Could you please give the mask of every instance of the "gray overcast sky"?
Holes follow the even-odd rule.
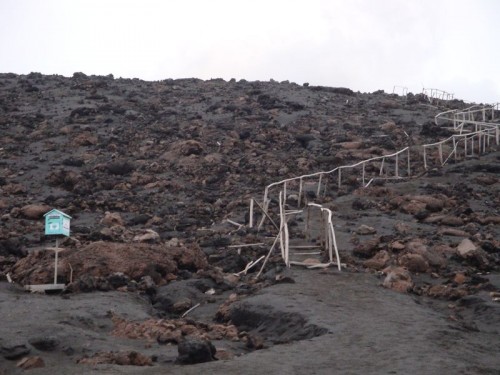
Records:
[[[190,77],[259,80],[287,80],[298,83],[348,87],[356,91],[369,92],[381,89],[392,91],[393,85],[407,86],[412,92],[420,92],[422,87],[437,88],[452,92],[459,98],[473,101],[500,102],[500,1],[492,0],[253,0],[0,0],[0,72],[59,74],[69,77],[75,72],[152,80]]]

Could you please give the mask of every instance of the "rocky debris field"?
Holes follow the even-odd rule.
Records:
[[[418,367],[420,372],[493,373],[500,367],[498,359],[500,320],[500,155],[498,151],[424,171],[418,146],[450,136],[452,130],[434,125],[434,115],[446,109],[467,107],[460,100],[430,104],[425,96],[410,94],[405,98],[380,92],[360,93],[345,89],[288,83],[185,79],[152,82],[74,73],[74,77],[0,74],[0,304],[4,319],[0,333],[0,373],[32,372],[37,373],[105,371],[109,373],[156,373],[172,367],[180,373],[203,370],[240,372],[260,369],[287,372],[331,373],[331,369],[371,373],[406,373]],[[276,250],[257,280],[258,266],[241,273],[249,263],[267,254],[277,232],[268,220],[260,231],[248,226],[248,206],[251,198],[261,201],[265,186],[275,181],[335,167],[394,152],[411,145],[414,178],[391,182],[376,181],[367,188],[360,188],[355,179],[347,179],[347,186],[320,197],[308,196],[331,210],[344,271],[287,269]],[[40,295],[23,292],[21,285],[53,283],[54,268],[53,237],[44,235],[43,215],[54,207],[72,216],[70,238],[61,239],[57,282],[69,285],[62,294]],[[314,245],[318,240],[303,235],[304,218],[299,215],[289,227],[295,237]],[[408,339],[404,319],[395,315],[400,305],[417,331],[428,332]],[[414,352],[416,357],[441,356],[443,361],[429,361],[429,371],[409,359]],[[386,305],[386,322],[373,311],[367,315],[363,300],[374,306]],[[357,349],[374,358],[373,369],[352,352]],[[462,342],[458,356],[450,355],[452,337]],[[345,360],[326,354],[324,347],[332,346]],[[272,353],[280,352],[284,368],[278,368]],[[407,354],[382,349],[387,345],[399,346]],[[376,321],[375,337],[363,330]],[[443,343],[428,350],[425,344],[430,340]],[[346,312],[341,319],[331,319],[335,310]],[[389,329],[391,344],[379,338]],[[355,324],[360,321],[358,330],[341,329]],[[341,277],[342,290],[332,287]],[[303,304],[313,298],[316,308]],[[311,358],[297,356],[299,348]],[[315,286],[315,276],[325,284]]]

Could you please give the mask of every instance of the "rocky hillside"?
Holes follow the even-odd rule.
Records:
[[[261,201],[265,186],[285,178],[324,170],[445,138],[451,130],[434,125],[434,115],[445,109],[466,107],[460,100],[430,104],[425,95],[396,96],[379,92],[361,93],[348,89],[294,84],[289,82],[261,82],[185,79],[151,82],[76,73],[70,78],[32,73],[28,75],[0,74],[0,281],[9,277],[21,285],[53,282],[53,252],[43,250],[54,245],[54,238],[44,235],[43,215],[54,207],[72,216],[71,237],[63,239],[57,281],[69,285],[62,298],[51,300],[38,296],[24,296],[37,305],[47,323],[38,323],[18,301],[18,293],[1,284],[11,314],[0,339],[0,355],[9,360],[22,360],[31,352],[43,356],[29,358],[37,367],[46,357],[48,374],[63,363],[66,369],[98,364],[154,366],[171,366],[175,354],[169,344],[178,345],[180,363],[195,361],[189,353],[198,345],[204,353],[203,360],[225,359],[276,344],[322,336],[325,343],[333,323],[326,305],[310,313],[309,320],[302,315],[303,301],[294,299],[301,287],[292,285],[295,277],[313,284],[314,275],[285,271],[279,252],[275,252],[259,280],[241,271],[251,262],[266,255],[277,232],[268,221],[261,231],[235,223],[247,224],[249,199]],[[400,298],[374,289],[377,282],[390,289],[410,294],[421,303],[431,297],[436,302],[433,308],[450,316],[460,330],[477,330],[488,343],[500,323],[498,313],[500,250],[499,150],[440,168],[423,169],[420,148],[412,147],[413,178],[390,183],[378,181],[365,189],[348,177],[344,188],[324,195],[322,202],[334,211],[334,224],[345,273],[330,270],[318,271],[324,280],[339,277],[346,282],[337,288],[350,302],[351,315],[368,310],[354,296],[369,289],[372,302],[379,305],[384,298],[393,313],[400,305]],[[290,221],[291,235],[304,240],[303,217]],[[311,297],[330,293],[326,284],[318,290],[310,285],[304,288]],[[283,288],[250,297],[267,285],[277,283]],[[439,319],[422,308],[414,319]],[[193,319],[178,319],[194,307]],[[225,349],[217,349],[206,340],[217,340]],[[0,370],[12,371],[15,365],[8,361]],[[421,350],[426,354],[428,338],[422,337]],[[326,304],[338,307],[338,301],[331,295]],[[239,251],[235,244],[254,244]],[[372,325],[371,316],[362,316],[364,323]],[[44,337],[45,330],[62,334]],[[87,349],[88,334],[95,348]],[[282,306],[295,306],[293,313]],[[74,315],[68,305],[81,313]],[[146,346],[136,340],[148,340]]]
[[[0,253],[20,255],[32,247],[48,244],[43,234],[41,217],[48,207],[60,209],[73,217],[72,237],[82,243],[99,240],[128,241],[144,229],[152,229],[164,240],[179,238],[194,241],[193,231],[219,222],[239,205],[246,204],[250,196],[260,197],[265,185],[282,178],[313,171],[330,169],[340,164],[393,151],[409,144],[421,144],[428,136],[435,140],[436,134],[426,130],[436,112],[423,97],[411,96],[407,100],[380,92],[364,94],[341,88],[302,86],[292,83],[184,79],[147,82],[136,79],[120,79],[76,73],[70,78],[33,73],[25,76],[0,74],[0,98],[1,162],[0,177],[2,220]],[[106,211],[118,215],[123,231],[102,230],[110,225],[104,219]]]

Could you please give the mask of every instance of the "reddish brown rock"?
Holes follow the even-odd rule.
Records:
[[[390,259],[389,253],[385,250],[381,250],[373,257],[363,262],[364,267],[376,270],[380,270],[384,268],[386,266]]]
[[[433,285],[427,290],[427,295],[431,297],[449,300],[455,300],[464,297],[469,293],[464,289],[455,288],[450,286],[444,285]]]
[[[116,226],[116,225],[123,226],[124,222],[119,213],[116,213],[106,212],[104,217],[102,218],[100,222],[101,224],[109,227]]]
[[[500,224],[500,216],[486,216],[485,218],[479,219],[480,223],[484,225],[491,224]]]
[[[460,226],[464,225],[464,222],[462,218],[455,216],[446,216],[441,219],[441,224],[449,226]]]
[[[409,234],[411,231],[411,226],[406,223],[402,222],[398,222],[394,224],[394,228],[398,233],[403,234]]]
[[[395,241],[390,244],[390,249],[395,252],[400,252],[400,251],[405,249],[405,245],[399,241]]]
[[[97,136],[89,132],[85,132],[80,134],[73,138],[72,143],[73,146],[88,146],[95,145],[99,142]]]
[[[424,273],[429,271],[429,265],[422,255],[418,254],[405,254],[399,258],[399,264],[407,269],[412,272],[417,273]]]
[[[41,219],[44,215],[46,213],[51,209],[50,207],[44,204],[31,204],[29,205],[23,206],[20,211],[20,214],[24,217],[28,219],[37,220]]]
[[[420,260],[414,257],[412,259],[408,258],[402,261],[405,262],[411,262],[411,267],[409,263],[407,268],[414,272],[427,272],[429,266],[435,268],[444,268],[446,265],[446,261],[445,257],[441,254],[433,251],[429,251],[427,246],[423,241],[419,239],[415,239],[407,243],[405,247],[407,253],[421,256],[424,261],[427,265],[426,271],[418,270],[416,269],[421,268],[418,264]],[[421,266],[424,267],[423,263]]]
[[[112,364],[126,366],[152,366],[153,364],[151,357],[145,355],[134,351],[123,351],[121,352],[100,352],[95,354],[91,357],[86,357],[79,360],[76,362],[79,364],[97,365],[100,364]]]
[[[463,273],[461,272],[457,272],[454,277],[452,281],[458,284],[462,284],[467,280],[467,276]]]
[[[382,285],[387,288],[400,292],[406,292],[413,288],[414,284],[411,277],[409,271],[401,267],[389,267],[382,271],[386,274],[386,276]]]
[[[208,263],[205,255],[194,243],[188,247],[181,246],[171,247],[161,244],[154,244],[136,243],[130,244],[99,241],[90,244],[76,251],[60,252],[60,278],[66,277],[69,282],[70,271],[73,275],[73,280],[77,280],[82,277],[98,277],[105,278],[117,272],[121,272],[131,279],[139,280],[144,276],[151,276],[156,283],[160,283],[163,277],[158,271],[159,269],[165,275],[176,275],[179,269],[202,270],[208,268]],[[53,278],[53,253],[44,251],[30,253],[27,257],[20,259],[12,269],[13,278],[23,284],[36,284],[52,282]],[[68,264],[72,266],[72,272]]]
[[[377,232],[375,228],[362,224],[361,226],[356,229],[356,233],[360,235],[365,235],[374,234]]]
[[[181,299],[175,302],[172,307],[172,311],[176,313],[183,313],[192,307],[193,303],[191,299],[187,298],[181,298]]]
[[[3,193],[8,196],[11,195],[20,195],[26,193],[26,189],[23,185],[14,183],[10,184],[8,184],[2,187]]]
[[[413,200],[412,201],[405,203],[402,204],[400,208],[403,213],[414,215],[424,210],[426,205],[425,203]]]
[[[476,245],[470,240],[468,238],[464,238],[457,247],[457,254],[464,258],[468,256],[468,254],[469,254],[477,249]]]
[[[216,351],[215,358],[218,360],[230,360],[235,358],[235,354],[229,350],[222,348],[218,348],[217,346]]]
[[[467,237],[468,235],[468,233],[462,230],[461,230],[454,228],[449,228],[443,227],[438,230],[438,235],[444,235],[462,237]]]
[[[40,368],[45,367],[45,363],[43,359],[41,357],[37,356],[33,356],[31,357],[25,357],[18,362],[16,363],[16,367],[22,368],[23,370],[27,370],[35,368]]]
[[[380,237],[375,237],[367,241],[365,241],[359,244],[354,248],[353,253],[357,256],[366,258],[371,257],[375,254],[378,249],[378,245],[380,244]]]
[[[136,242],[147,242],[152,243],[161,241],[160,240],[160,235],[156,232],[155,231],[150,229],[145,229],[145,233],[134,236],[133,241]]]

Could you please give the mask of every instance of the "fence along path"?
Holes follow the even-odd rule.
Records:
[[[454,161],[472,156],[479,155],[500,144],[499,134],[500,124],[497,120],[500,104],[485,105],[475,105],[463,110],[449,110],[435,115],[435,122],[438,126],[451,122],[454,130],[458,133],[438,142],[416,146],[406,147],[397,152],[368,159],[349,165],[339,166],[331,170],[312,173],[285,179],[266,186],[261,204],[252,198],[250,204],[250,227],[254,226],[254,201],[263,212],[258,228],[260,230],[266,219],[271,221],[279,232],[266,260],[266,262],[278,241],[282,256],[287,266],[298,263],[290,259],[290,236],[287,221],[289,215],[301,213],[302,206],[319,208],[322,213],[327,216],[322,242],[328,255],[329,263],[336,263],[340,270],[341,265],[332,220],[332,213],[329,209],[310,201],[317,197],[325,196],[328,188],[340,189],[346,176],[350,171],[349,180],[360,182],[362,187],[368,187],[375,179],[392,180],[408,179],[412,177],[412,169],[416,169],[416,165],[412,166],[411,155],[416,154],[423,157],[424,171],[431,166],[443,166],[453,157]],[[272,219],[270,209],[271,197],[279,202],[278,207],[280,223],[279,228]],[[432,89],[430,98],[445,100],[454,97],[444,91]],[[296,203],[297,210],[285,210],[292,203]],[[333,250],[335,250],[336,262],[333,262]]]

